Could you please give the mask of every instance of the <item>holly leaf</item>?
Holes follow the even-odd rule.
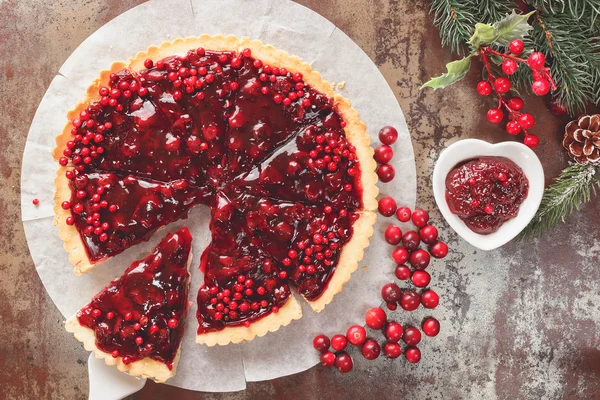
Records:
[[[494,42],[502,46],[508,46],[510,42],[517,39],[521,40],[528,35],[529,30],[533,29],[531,25],[527,21],[531,15],[537,11],[532,11],[526,14],[517,14],[514,9],[511,14],[508,15],[503,19],[497,22],[493,25],[496,35]]]
[[[420,89],[427,87],[431,87],[435,90],[447,87],[464,78],[468,71],[470,67],[471,61],[471,55],[470,55],[462,59],[451,62],[446,65],[447,72],[437,77],[431,79],[422,85]]]
[[[475,31],[467,43],[471,45],[473,49],[478,49],[480,45],[492,43],[496,39],[497,35],[496,30],[492,25],[480,23],[475,24]]]

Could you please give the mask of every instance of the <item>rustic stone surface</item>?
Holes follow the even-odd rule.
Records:
[[[505,133],[485,121],[485,111],[491,104],[475,95],[476,72],[449,91],[418,91],[423,80],[442,71],[444,64],[453,58],[442,48],[426,3],[403,0],[300,0],[304,4],[331,20],[357,42],[380,68],[396,94],[411,130],[417,160],[419,205],[430,210],[452,249],[447,261],[433,265],[434,286],[442,296],[442,305],[432,313],[442,321],[442,334],[421,344],[424,358],[419,366],[409,366],[402,360],[367,362],[355,352],[355,372],[345,376],[319,366],[300,374],[268,382],[250,383],[244,392],[229,394],[201,394],[150,383],[131,399],[193,399],[335,398],[530,399],[600,398],[600,297],[597,286],[600,281],[600,208],[597,200],[567,221],[561,229],[530,244],[511,243],[497,251],[479,252],[452,234],[435,209],[431,191],[431,170],[440,151],[458,138],[476,137],[496,142],[509,139]],[[0,139],[2,146],[0,153],[0,301],[0,399],[77,399],[87,397],[87,353],[62,327],[62,317],[41,286],[28,251],[19,214],[19,184],[21,159],[28,128],[37,106],[56,71],[78,44],[103,24],[140,1],[121,2],[116,0],[34,1],[0,0]],[[526,98],[539,122],[535,130],[544,142],[538,151],[549,182],[567,163],[559,144],[565,120],[550,115],[541,99]],[[401,321],[417,323],[424,314],[407,315],[398,312],[394,316]]]

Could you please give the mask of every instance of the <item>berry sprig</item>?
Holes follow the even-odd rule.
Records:
[[[531,148],[539,146],[539,138],[534,134],[527,132],[535,125],[535,120],[532,114],[520,111],[525,104],[520,97],[508,97],[507,94],[511,89],[512,84],[509,78],[505,76],[496,76],[492,71],[489,58],[494,55],[502,60],[501,68],[503,73],[509,76],[514,74],[519,67],[519,63],[531,69],[533,78],[532,91],[539,96],[545,96],[551,89],[556,91],[556,86],[549,72],[549,68],[545,67],[545,56],[539,52],[532,52],[526,60],[517,56],[523,53],[525,47],[523,41],[518,39],[513,41],[508,45],[509,50],[504,53],[498,52],[487,46],[482,46],[479,51],[487,73],[487,79],[480,81],[477,85],[477,92],[483,96],[489,96],[494,90],[498,98],[498,105],[487,112],[487,118],[489,122],[497,124],[504,120],[505,115],[504,111],[508,112],[508,121],[505,126],[505,130],[511,135],[517,135],[522,132],[524,133],[524,143]]]

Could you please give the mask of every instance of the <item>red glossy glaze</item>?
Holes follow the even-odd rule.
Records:
[[[129,357],[128,361],[133,362],[147,357],[164,362],[170,369],[183,335],[186,309],[189,278],[187,267],[192,238],[187,228],[183,227],[177,232],[166,236],[149,256],[132,264],[121,277],[112,282],[92,299],[91,303],[84,307],[76,314],[80,324],[94,330],[97,347],[104,352],[111,353],[115,356]]]
[[[352,226],[361,208],[360,168],[354,148],[345,137],[343,120],[330,99],[303,82],[301,75],[264,65],[247,54],[193,49],[185,55],[145,61],[146,69],[139,72],[122,71],[112,76],[107,86],[99,89],[101,100],[91,104],[73,124],[73,139],[65,149],[72,189],[70,209],[91,261],[99,261],[117,254],[134,244],[149,238],[156,229],[174,220],[185,218],[190,208],[200,203],[210,206],[212,241],[201,259],[206,281],[198,293],[199,333],[222,329],[228,325],[246,325],[284,306],[291,292],[290,282],[309,300],[317,299],[324,291],[335,270],[343,247],[352,237]],[[94,198],[99,186],[108,186]],[[108,185],[97,180],[109,180]]]
[[[446,200],[451,211],[462,219],[468,227],[476,233],[487,234],[495,232],[505,222],[518,214],[519,206],[527,196],[529,185],[528,181],[520,167],[510,160],[503,157],[482,157],[464,163],[454,168],[446,178]]]

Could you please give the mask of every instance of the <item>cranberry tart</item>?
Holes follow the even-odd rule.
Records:
[[[357,267],[374,229],[377,188],[373,152],[365,127],[347,99],[334,93],[333,86],[298,58],[257,41],[242,38],[205,35],[197,38],[178,39],[140,53],[127,63],[116,63],[89,87],[85,100],[69,113],[70,123],[58,137],[54,157],[60,165],[56,181],[56,221],[76,273],[85,273],[103,261],[148,238],[167,223],[186,217],[191,208],[201,203],[211,207],[211,242],[200,259],[205,281],[198,291],[198,342],[212,345],[253,339],[301,317],[301,307],[292,294],[295,289],[317,312],[330,302]]]
[[[88,351],[93,351],[98,358],[105,360],[108,365],[116,365],[121,371],[125,371],[134,376],[142,376],[162,383],[174,375],[179,356],[180,345],[183,335],[189,284],[189,266],[191,259],[191,235],[185,226],[177,232],[166,236],[158,245],[153,252],[143,259],[133,262],[121,277],[113,281],[93,298],[91,302],[69,319],[66,323],[67,331],[72,332]]]

